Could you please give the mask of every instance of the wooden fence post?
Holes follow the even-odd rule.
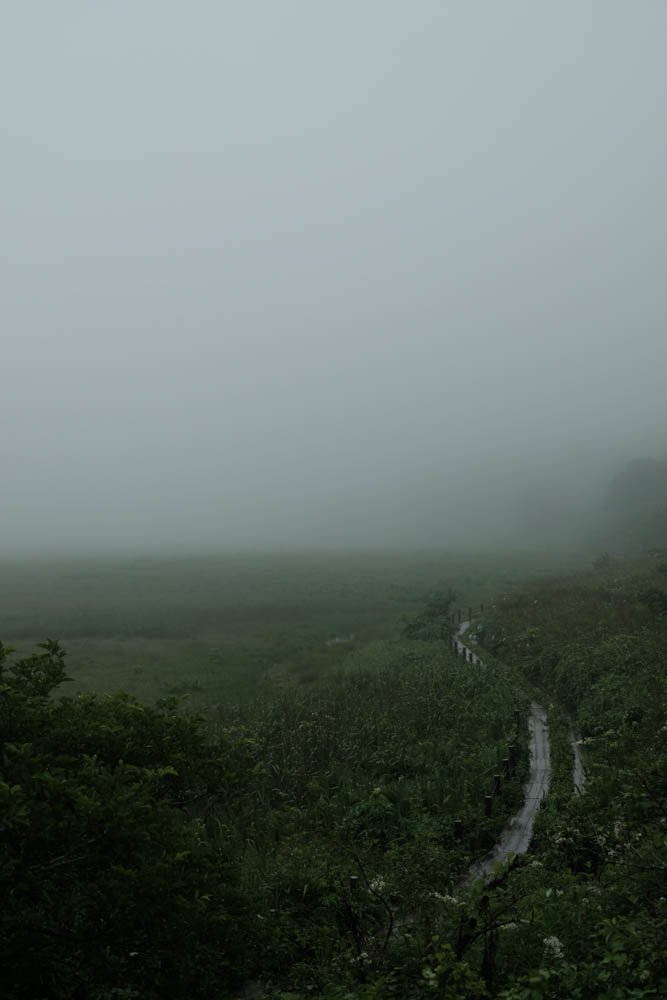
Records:
[[[518,747],[516,743],[511,743],[513,744],[509,744],[508,749],[510,762],[510,766],[512,775],[514,775],[516,765],[517,761],[517,755]]]

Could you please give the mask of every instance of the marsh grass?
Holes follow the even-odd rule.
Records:
[[[399,636],[402,627],[433,595],[454,589],[462,605],[488,602],[499,589],[512,590],[520,579],[563,565],[563,558],[522,555],[504,556],[382,553],[230,556],[4,562],[0,566],[0,637],[26,654],[47,635],[59,639],[67,650],[71,692],[124,690],[149,703],[179,689],[195,709],[223,713],[240,701],[269,696],[271,691],[295,685],[305,688],[334,673],[345,660],[367,642]],[[331,639],[354,636],[353,640],[336,643]]]

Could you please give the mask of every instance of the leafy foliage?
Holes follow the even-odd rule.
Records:
[[[555,723],[556,791],[536,826],[537,876],[531,868],[521,868],[508,883],[519,901],[516,907],[522,947],[513,953],[504,935],[498,953],[499,974],[505,979],[502,1000],[597,998],[601,1000],[663,996],[667,991],[664,932],[667,879],[665,828],[667,821],[667,722],[664,681],[667,627],[656,592],[664,596],[664,584],[652,569],[598,559],[593,573],[573,579],[532,585],[498,603],[484,624],[483,641],[500,656],[513,662],[570,711],[573,723],[583,739],[588,776],[583,796],[573,796],[565,791],[565,773],[573,764],[562,735],[569,726],[556,705],[549,714]]]
[[[0,779],[0,883],[4,888],[0,922],[2,995],[8,998],[65,997],[126,997],[206,996],[210,983],[232,983],[243,970],[246,953],[242,930],[246,906],[236,888],[235,864],[224,844],[213,844],[203,831],[207,812],[242,783],[247,757],[243,745],[213,743],[196,718],[181,715],[173,701],[151,710],[125,695],[55,700],[49,697],[53,687],[66,679],[62,648],[50,640],[35,655],[11,663],[9,650],[0,646],[0,738],[3,746]]]
[[[345,669],[313,690],[288,691],[241,713],[235,724],[210,735],[197,718],[183,714],[175,698],[149,709],[125,694],[54,699],[51,689],[66,680],[62,649],[53,642],[31,657],[7,663],[2,676],[2,879],[10,898],[2,914],[4,987],[7,997],[110,997],[120,989],[128,996],[207,996],[253,973],[289,990],[346,983],[349,989],[380,981],[400,995],[406,979],[419,981],[428,931],[447,892],[473,852],[489,846],[521,792],[520,776],[505,782],[492,816],[485,816],[483,796],[514,732],[517,697],[508,670],[467,665],[449,654],[443,642],[406,641],[375,643],[349,656]],[[417,936],[394,930],[401,919],[425,928]],[[454,818],[462,820],[463,836],[455,836]],[[442,955],[432,968],[441,979]]]
[[[0,882],[3,892],[0,986],[8,999],[239,996],[245,976],[261,980],[265,997],[361,1000],[443,998],[450,1000],[626,1000],[667,995],[665,948],[667,753],[664,680],[667,622],[662,562],[632,566],[602,557],[591,574],[527,585],[500,598],[475,629],[486,665],[465,663],[448,652],[449,596],[433,597],[397,639],[349,644],[310,684],[275,675],[263,698],[225,707],[214,731],[172,698],[148,708],[126,694],[61,698],[56,691],[67,679],[61,646],[49,640],[30,656],[16,657],[0,646]],[[521,798],[528,736],[520,720],[536,690],[549,709],[553,765],[552,791],[537,820],[532,853],[499,866],[486,882],[463,883],[467,865],[490,845]],[[487,817],[483,801],[511,741],[520,745],[522,763],[514,777],[504,778]],[[587,779],[583,795],[572,795],[571,726],[585,747]],[[295,636],[284,641],[285,656],[293,662]],[[195,680],[181,675],[180,690],[194,689]]]

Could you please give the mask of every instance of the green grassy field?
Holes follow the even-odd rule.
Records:
[[[291,684],[309,685],[338,665],[352,651],[373,640],[395,637],[405,621],[419,612],[429,596],[452,588],[463,606],[491,600],[499,590],[509,591],[519,580],[565,568],[572,559],[516,554],[502,556],[430,554],[367,553],[177,558],[143,558],[116,560],[4,561],[0,568],[0,639],[23,653],[47,636],[59,639],[68,651],[68,669],[73,681],[68,690],[111,691],[122,689],[147,702],[169,694],[189,695],[193,709],[214,708],[223,717],[228,706]]]

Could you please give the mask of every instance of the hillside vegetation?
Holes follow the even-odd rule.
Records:
[[[667,557],[660,556],[624,564],[606,556],[597,559],[592,573],[534,584],[499,599],[486,618],[479,640],[500,659],[513,663],[526,679],[552,700],[550,715],[555,735],[557,781],[537,827],[534,853],[541,867],[538,890],[528,891],[517,909],[525,923],[511,969],[503,969],[502,948],[498,950],[499,974],[511,981],[523,966],[521,982],[500,995],[510,997],[589,998],[661,997],[667,994],[667,718],[665,692],[667,648]],[[588,776],[583,796],[571,796],[571,758],[565,737],[570,723],[583,743]],[[517,894],[524,891],[521,874],[507,881]]]
[[[254,707],[243,722],[210,735],[195,718],[180,714],[173,700],[151,709],[126,696],[49,699],[52,688],[64,680],[63,652],[53,642],[31,658],[4,663],[3,714],[6,880],[12,884],[11,906],[2,912],[5,996],[116,997],[119,985],[130,996],[211,996],[212,983],[230,992],[247,975],[261,975],[276,984],[310,989],[326,980],[356,983],[401,969],[409,979],[419,980],[425,932],[471,853],[490,846],[507,811],[521,799],[521,772],[506,780],[492,816],[485,815],[483,794],[515,734],[516,679],[506,667],[484,672],[446,653],[441,640],[407,639],[371,645],[314,692],[290,692]],[[400,917],[416,929],[391,932]]]
[[[61,694],[67,668],[62,648],[51,640],[30,656],[2,651],[0,680],[1,842],[0,985],[8,1000],[44,998],[237,997],[252,989],[267,997],[444,1000],[618,1000],[666,996],[667,748],[664,677],[667,630],[667,557],[625,565],[603,556],[591,572],[508,588],[475,627],[486,665],[464,663],[448,651],[452,594],[433,595],[391,639],[356,644],[310,684],[273,682],[264,692],[204,719],[191,715],[177,698],[142,705],[130,695]],[[537,823],[532,853],[498,867],[488,884],[465,882],[468,863],[486,850],[520,801],[527,760],[526,706],[535,695],[548,707],[554,758],[554,784]],[[570,725],[585,744],[588,775],[583,795],[573,795]],[[516,765],[504,772],[509,743],[517,744]],[[502,777],[490,810],[484,805],[497,773]]]

